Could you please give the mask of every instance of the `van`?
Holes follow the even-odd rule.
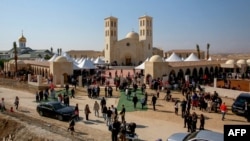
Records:
[[[248,118],[249,120],[250,118],[250,93],[241,93],[236,99],[233,104],[232,107],[232,112],[238,115],[244,116]],[[245,102],[247,102],[247,110],[245,110]]]

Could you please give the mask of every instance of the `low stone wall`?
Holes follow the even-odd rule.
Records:
[[[249,92],[242,91],[229,89],[221,88],[217,88],[209,86],[202,86],[205,88],[205,92],[211,92],[209,93],[213,94],[215,90],[219,95],[219,96],[224,97],[235,99],[236,99],[237,96],[241,93],[248,93],[250,94]]]
[[[39,90],[39,89],[43,89],[43,87],[39,88],[41,87],[29,85],[27,82],[23,82],[23,81],[20,82],[14,79],[4,78],[0,78],[0,84],[3,88],[4,87],[12,89],[19,89],[24,91],[28,91],[35,94],[35,92]]]

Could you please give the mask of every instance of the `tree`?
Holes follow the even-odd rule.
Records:
[[[59,54],[59,47],[57,50],[58,56]]]
[[[200,60],[200,49],[198,43],[196,46],[198,57]]]
[[[17,76],[17,58],[18,60],[17,53],[17,46],[15,41],[13,44],[14,53],[15,67],[15,73]]]
[[[209,59],[209,51],[210,45],[211,44],[207,43],[207,59]]]

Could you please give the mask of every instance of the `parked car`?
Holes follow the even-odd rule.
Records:
[[[224,141],[224,134],[222,133],[217,132],[208,130],[201,130],[191,133],[175,133],[168,137],[167,141],[199,141],[197,140],[202,141],[200,140],[205,141]]]
[[[241,93],[236,99],[233,104],[232,107],[232,112],[236,114],[241,116],[245,116],[247,119],[249,123],[250,121],[250,93]],[[244,109],[246,109],[245,105],[246,106],[245,102],[247,102],[247,110]]]
[[[69,120],[73,115],[74,117],[74,107],[70,106],[67,106],[59,102],[47,102],[45,103],[40,103],[37,107],[37,112],[38,112],[40,116],[45,116],[55,118],[62,121],[65,120]]]

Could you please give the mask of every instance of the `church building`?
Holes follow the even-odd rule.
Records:
[[[109,63],[113,65],[137,65],[139,64],[148,58],[152,56],[153,52],[153,21],[152,17],[145,15],[141,17],[139,17],[139,34],[133,31],[129,32],[124,39],[118,40],[118,20],[117,18],[112,16],[104,19],[105,23],[104,25],[105,27],[105,43],[104,54],[106,63]]]

